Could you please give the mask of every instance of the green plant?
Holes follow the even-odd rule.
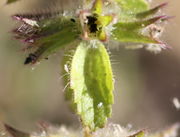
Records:
[[[150,9],[148,2],[145,0],[113,0],[109,1],[97,0],[84,0],[81,5],[82,9],[78,9],[77,13],[72,14],[68,13],[64,14],[57,13],[37,14],[38,15],[32,14],[13,15],[13,18],[21,22],[21,26],[13,30],[16,38],[25,42],[28,46],[23,50],[34,50],[28,56],[23,64],[34,64],[42,59],[46,59],[50,55],[65,47],[70,47],[75,49],[75,52],[70,55],[72,57],[65,57],[65,62],[63,65],[67,74],[69,74],[65,79],[67,87],[66,97],[70,102],[73,110],[77,113],[81,120],[83,126],[87,137],[89,135],[93,132],[102,127],[106,124],[107,118],[111,116],[112,106],[114,101],[113,96],[114,83],[110,60],[105,46],[108,45],[108,41],[114,41],[128,43],[132,43],[136,48],[141,45],[148,49],[158,52],[159,50],[168,48],[168,46],[159,40],[159,34],[161,33],[161,29],[159,29],[158,25],[170,18],[167,16],[156,16],[156,14],[160,9],[166,5],[166,3],[160,5],[154,8]],[[17,1],[10,0],[8,3]]]

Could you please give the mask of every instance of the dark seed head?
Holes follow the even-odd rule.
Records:
[[[89,28],[91,33],[94,33],[98,31],[97,24],[96,25],[97,18],[92,16],[89,16],[87,17],[88,21]]]
[[[76,22],[75,19],[71,18],[70,20],[73,22]]]
[[[97,18],[93,16],[87,16],[88,21],[88,25],[92,24],[96,24],[95,23],[97,20]]]
[[[29,55],[26,59],[24,63],[25,65],[28,64],[33,63],[37,60],[37,56],[36,55],[31,53],[30,55],[29,53]]]

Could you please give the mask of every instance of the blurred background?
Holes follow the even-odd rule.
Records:
[[[71,126],[79,126],[78,118],[71,112],[66,101],[65,101],[63,92],[64,86],[61,77],[61,59],[63,56],[63,52],[60,52],[52,56],[47,60],[42,61],[40,65],[30,66],[24,66],[23,63],[27,54],[21,51],[23,44],[13,39],[10,31],[16,24],[16,22],[12,20],[10,16],[17,13],[34,13],[44,11],[52,10],[55,8],[66,10],[78,7],[78,1],[66,0],[66,3],[61,0],[51,0],[47,1],[43,0],[22,0],[16,3],[8,5],[5,4],[5,0],[1,0],[0,3],[0,120],[24,131],[31,131],[38,128],[38,122],[45,121],[56,124]],[[179,14],[180,10],[180,0],[168,0],[169,4],[162,12],[175,17],[166,26],[162,39],[169,45],[173,47],[172,50],[166,50],[158,54],[151,53],[143,49],[137,50],[126,50],[122,47],[110,49],[114,75],[115,75],[115,88],[114,92],[115,96],[115,103],[113,106],[113,114],[110,122],[121,124],[123,126],[131,125],[135,128],[147,128],[151,130],[156,130],[180,121],[180,111],[174,106],[173,102],[174,98],[180,99],[180,37],[180,18]],[[154,6],[164,2],[163,0],[153,0],[150,5]]]

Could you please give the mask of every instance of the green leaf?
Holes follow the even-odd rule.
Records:
[[[145,132],[142,130],[138,131],[138,132],[134,134],[129,136],[130,137],[144,137],[145,136]]]
[[[153,15],[159,11],[161,9],[167,5],[167,3],[162,3],[164,4],[161,4],[151,9],[141,12],[137,13],[136,16],[138,18],[145,18],[151,15]]]
[[[79,42],[79,35],[81,31],[80,27],[79,26],[79,22],[69,17],[65,17],[61,16],[56,18],[48,19],[37,20],[33,19],[28,19],[24,16],[29,16],[27,15],[15,15],[14,18],[20,21],[25,23],[14,31],[17,37],[26,43],[27,43],[28,47],[25,49],[33,49],[34,51],[29,54],[25,61],[25,64],[31,64],[35,63],[41,59],[46,58],[50,55],[58,51],[59,49],[69,45],[71,45],[77,42]]]
[[[149,19],[136,21],[128,22],[120,22],[116,24],[113,25],[114,29],[112,31],[112,38],[115,40],[122,42],[137,43],[147,44],[149,43],[160,44],[158,40],[157,40],[151,36],[152,37],[143,34],[143,29],[149,25],[154,23],[159,20],[162,19],[166,18],[166,16],[157,16],[159,17],[154,17]]]
[[[108,25],[112,22],[113,18],[113,16],[111,15],[107,15],[103,16],[99,16],[98,19],[98,21],[99,19],[103,27],[107,26]]]
[[[137,13],[148,9],[149,7],[148,2],[145,0],[116,0],[120,5],[123,10],[126,11],[130,12],[130,11],[134,13]]]
[[[132,19],[135,15],[137,13],[145,11],[149,9],[149,5],[147,1],[145,0],[116,0],[119,5],[121,9],[120,16],[119,15],[121,21],[125,20],[123,21],[128,20],[132,20]]]
[[[151,43],[158,44],[160,43],[156,40],[150,37],[142,35],[141,32],[137,31],[126,30],[116,29],[117,30],[113,30],[112,33],[112,38],[117,41],[122,42],[137,43],[147,44]]]
[[[17,1],[19,0],[7,0],[8,1],[5,3],[9,4]]]
[[[100,15],[102,12],[103,1],[101,0],[95,0],[94,4],[92,9],[93,13]]]
[[[49,37],[44,37],[40,39],[37,41],[37,45],[41,45],[40,46],[36,52],[33,54],[37,54],[35,55],[38,56],[38,60],[46,57],[53,53],[57,52],[58,50],[59,49],[65,47],[66,45],[70,45],[74,43],[75,41],[75,43],[80,40],[76,39],[78,38],[78,34],[80,34],[75,30],[77,29],[74,23],[68,21],[67,20],[63,26],[63,24],[59,24],[62,28],[63,29],[53,34],[48,36]],[[53,27],[52,25],[51,27],[46,30],[50,31]]]
[[[109,56],[103,44],[97,41],[95,43],[83,42],[78,46],[76,51],[72,60],[70,76],[70,87],[73,93],[73,103],[75,107],[76,113],[79,115],[82,122],[84,126],[85,127],[90,129],[90,131],[94,131],[98,128],[100,128],[104,126],[107,120],[107,119],[111,114],[111,106],[113,102],[113,78]]]
[[[146,20],[142,20],[131,22],[120,22],[116,24],[113,25],[115,26],[113,26],[116,31],[116,29],[121,30],[128,30],[130,31],[138,29],[142,29],[146,27],[151,24],[152,24],[161,19],[167,16],[159,16],[157,17],[151,18]]]

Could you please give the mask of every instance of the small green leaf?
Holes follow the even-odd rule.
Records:
[[[71,23],[69,25],[68,23],[70,22],[65,22],[67,23],[64,27],[63,29],[58,32],[47,37],[41,38],[41,39],[37,41],[37,45],[41,45],[40,46],[36,52],[34,53],[37,57],[38,55],[38,60],[44,58],[45,58],[51,54],[57,52],[58,50],[59,49],[65,47],[67,45],[69,45],[77,41],[78,41],[78,33],[79,32],[75,31],[75,25]]]
[[[153,38],[152,38],[148,36],[143,35],[140,31],[136,30],[123,29],[119,28],[120,29],[114,29],[112,32],[112,38],[117,41],[122,42],[137,43],[148,44],[150,43],[159,44],[159,42]]]
[[[111,106],[113,102],[113,77],[112,73],[111,66],[108,54],[103,44],[97,41],[95,43],[83,42],[79,45],[76,51],[72,60],[70,76],[70,87],[73,91],[73,103],[76,107],[75,109],[77,114],[79,115],[82,122],[84,126],[89,128],[91,132],[96,130],[96,129],[104,126],[107,120],[107,119],[111,114]]]
[[[112,22],[113,18],[113,16],[111,15],[106,15],[104,16],[100,16],[99,15],[98,20],[100,20],[100,21],[103,26],[104,27],[108,25]]]
[[[148,2],[145,0],[116,0],[120,5],[123,10],[125,11],[125,10],[129,12],[131,11],[131,12],[135,13],[143,11],[148,9],[149,7]]]
[[[5,3],[9,4],[17,1],[19,0],[7,0],[8,1]]]
[[[161,4],[151,9],[138,13],[136,15],[137,18],[145,18],[151,15],[153,15],[161,9],[167,5],[167,3],[162,3],[164,4]]]
[[[44,19],[40,19],[33,17],[35,16],[23,15],[16,15],[12,17],[17,20],[22,22],[22,25],[14,30],[15,36],[18,39],[27,43],[27,48],[26,46],[25,50],[32,49],[31,53],[29,55],[26,59],[24,64],[31,64],[35,63],[41,59],[46,58],[50,55],[58,51],[59,49],[72,44],[75,42],[79,41],[79,35],[81,31],[79,24],[78,19],[73,19],[70,17],[59,16],[55,18],[47,19],[46,19],[44,15]],[[29,18],[27,17],[32,17],[33,19]]]
[[[152,24],[161,19],[165,17],[166,16],[159,16],[157,17],[151,18],[146,20],[142,20],[131,22],[120,22],[114,25],[115,31],[116,29],[121,30],[129,30],[130,31],[139,29],[144,28],[151,24]]]
[[[116,24],[113,25],[114,29],[112,31],[112,37],[113,39],[121,42],[138,43],[146,44],[151,43],[156,44],[160,44],[158,40],[157,40],[152,36],[147,35],[143,34],[143,29],[148,26],[158,21],[158,20],[166,18],[166,16],[157,16],[159,17],[154,17],[149,19],[136,21],[130,22],[120,22]]]
[[[129,136],[130,137],[144,137],[145,136],[145,132],[142,130],[140,130],[140,131],[134,134]]]
[[[136,13],[142,12],[147,10],[149,9],[149,5],[147,1],[145,0],[116,0],[118,3],[122,11],[121,12],[119,17],[121,18],[119,19],[123,21],[128,20],[132,20],[132,17],[134,17]]]
[[[103,1],[101,0],[95,0],[94,4],[92,9],[93,13],[100,15],[102,13]]]

